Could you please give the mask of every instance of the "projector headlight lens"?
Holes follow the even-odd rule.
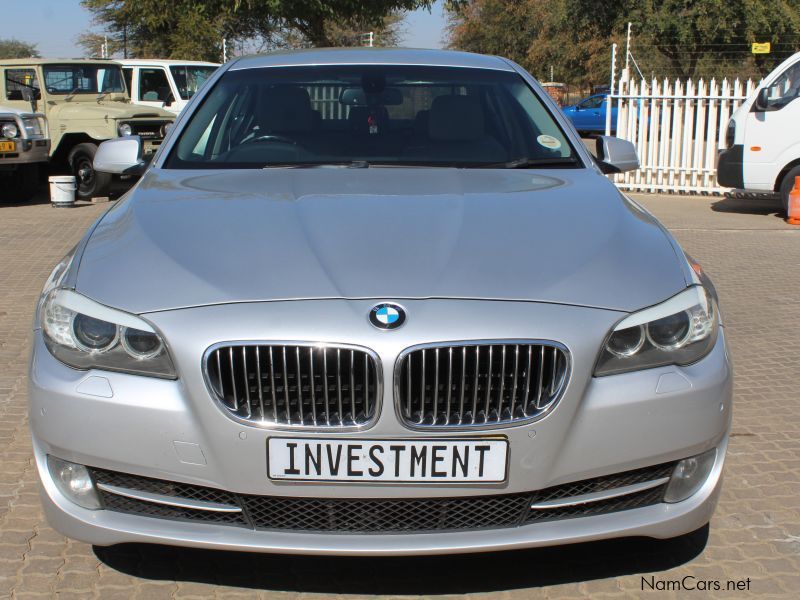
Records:
[[[715,345],[719,326],[717,310],[712,294],[702,285],[695,285],[659,305],[632,314],[619,322],[607,339],[596,366],[595,375],[602,376],[672,364],[687,365],[699,360],[708,354]]]

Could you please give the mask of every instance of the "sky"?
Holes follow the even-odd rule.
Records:
[[[37,44],[40,54],[45,57],[77,57],[82,55],[82,51],[75,43],[78,35],[91,27],[91,15],[80,6],[80,0],[1,0],[5,23],[26,23],[35,25],[25,29],[23,34],[11,36],[25,41]],[[438,0],[430,13],[426,10],[419,10],[409,14],[405,24],[406,35],[403,45],[411,47],[428,48],[438,48],[443,46],[445,19],[442,6],[442,0]],[[6,33],[0,33],[0,37],[6,37]]]

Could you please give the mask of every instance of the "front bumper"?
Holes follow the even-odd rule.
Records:
[[[49,159],[50,139],[19,139],[14,141],[16,147],[14,152],[4,152],[0,153],[0,168],[9,166],[13,167],[17,165],[25,164],[46,163]]]
[[[428,554],[510,549],[628,536],[672,537],[693,531],[710,520],[718,495],[731,415],[731,373],[722,330],[715,348],[704,360],[687,367],[667,367],[601,378],[591,378],[597,344],[586,341],[600,339],[619,318],[619,313],[570,307],[511,303],[488,318],[478,302],[464,303],[463,311],[476,311],[475,319],[430,319],[453,331],[425,331],[421,313],[451,312],[452,302],[405,303],[417,318],[395,332],[374,331],[369,325],[347,341],[375,349],[383,361],[384,385],[383,409],[377,423],[367,431],[324,434],[336,438],[473,436],[482,432],[411,431],[397,422],[391,393],[394,360],[403,349],[419,342],[465,338],[458,323],[471,322],[470,339],[529,337],[561,340],[571,351],[574,366],[571,380],[557,407],[540,422],[491,430],[491,434],[506,436],[511,447],[507,482],[496,485],[356,485],[271,482],[266,476],[266,439],[283,433],[234,422],[212,401],[200,375],[200,357],[212,340],[236,339],[309,339],[314,330],[322,341],[343,340],[335,331],[322,334],[313,316],[307,318],[309,331],[290,334],[298,320],[280,318],[281,310],[294,311],[302,301],[270,305],[271,319],[254,319],[247,313],[264,308],[244,305],[195,309],[150,316],[168,340],[179,339],[187,319],[206,325],[171,350],[182,379],[170,381],[97,371],[79,372],[64,366],[49,355],[37,330],[31,365],[30,418],[36,462],[42,483],[42,499],[49,522],[65,535],[101,546],[133,541],[224,549],[313,554]],[[717,460],[701,489],[687,500],[673,504],[660,503],[613,513],[497,529],[428,533],[359,534],[259,531],[239,527],[151,518],[111,511],[83,509],[60,494],[45,465],[47,455],[102,469],[248,494],[302,498],[437,498],[521,493],[687,458],[717,447]],[[325,313],[320,321],[348,324]],[[535,331],[520,331],[520,323],[534,323]],[[290,432],[287,436],[315,436],[320,432]],[[341,307],[360,302],[330,301],[326,304]],[[355,315],[367,314],[362,306],[355,306]]]
[[[744,147],[740,143],[722,151],[719,155],[717,167],[717,180],[719,185],[737,189],[745,189],[743,169],[744,157]]]

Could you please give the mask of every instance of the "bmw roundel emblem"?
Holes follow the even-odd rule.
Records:
[[[397,304],[389,303],[376,304],[370,311],[369,316],[370,323],[377,328],[386,330],[390,330],[398,328],[403,325],[406,319],[406,315],[404,309]]]

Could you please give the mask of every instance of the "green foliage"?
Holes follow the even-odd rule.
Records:
[[[221,39],[226,38],[233,44],[247,40],[261,40],[262,47],[356,45],[358,37],[352,34],[371,30],[379,32],[378,39],[397,41],[399,27],[398,16],[401,11],[432,6],[431,0],[173,0],[81,0],[82,5],[94,15],[95,23],[109,33],[115,48],[126,48],[128,56],[215,60],[221,60]],[[89,33],[83,35],[80,41],[88,50],[94,47]]]
[[[35,44],[28,43],[12,38],[10,39],[0,39],[0,59],[9,58],[15,58],[38,57],[40,56]]]
[[[557,79],[585,86],[609,82],[610,45],[615,41],[619,46],[620,64],[624,59],[624,45],[627,22],[633,22],[632,54],[645,77],[760,77],[800,47],[800,0],[784,0],[768,2],[761,0],[560,0],[460,0],[448,3],[450,40],[451,46],[472,51],[499,54],[515,59],[540,78],[549,78],[549,67],[553,64]],[[755,41],[773,43],[773,54],[753,56],[750,52],[750,44]]]

